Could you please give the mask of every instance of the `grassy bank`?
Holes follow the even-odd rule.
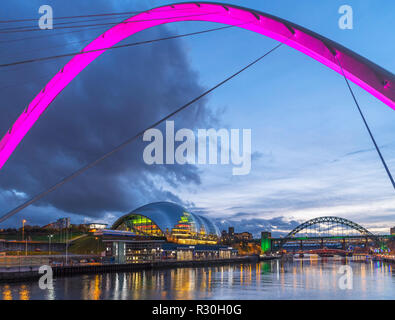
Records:
[[[83,237],[72,242],[67,250],[71,253],[78,254],[99,254],[99,253],[104,251],[105,250],[105,246],[104,244],[99,237],[96,237],[92,235],[88,235],[84,237]]]

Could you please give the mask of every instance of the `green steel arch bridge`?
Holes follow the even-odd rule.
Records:
[[[356,247],[369,248],[381,248],[385,247],[388,241],[395,241],[395,236],[380,234],[374,234],[362,226],[348,219],[332,216],[325,216],[316,218],[306,221],[295,228],[284,237],[280,238],[274,238],[262,236],[261,242],[263,251],[276,251],[284,249],[288,251],[319,250],[325,249],[342,250],[349,250]]]

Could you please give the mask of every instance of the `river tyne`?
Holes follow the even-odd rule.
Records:
[[[339,299],[395,299],[395,276],[394,265],[381,262],[370,261],[366,262],[332,258],[315,259],[307,258],[286,262],[276,260],[265,262],[237,264],[199,268],[183,268],[82,275],[57,278],[53,279],[53,289],[40,290],[38,281],[7,283],[0,283],[0,299],[7,300],[50,300],[54,299],[101,300],[176,299],[229,299],[233,300],[262,299]],[[352,268],[352,279],[347,288],[341,285],[343,273],[339,272],[344,265]]]

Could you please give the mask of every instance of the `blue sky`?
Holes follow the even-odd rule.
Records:
[[[256,66],[210,96],[210,104],[215,108],[226,108],[221,120],[233,128],[251,128],[253,133],[253,151],[263,155],[255,161],[249,177],[231,177],[228,170],[209,169],[203,177],[204,191],[190,192],[186,197],[206,208],[210,208],[219,218],[223,213],[248,212],[250,218],[283,216],[289,219],[306,219],[324,215],[335,215],[349,218],[364,224],[376,231],[388,232],[387,227],[395,222],[394,205],[394,192],[359,116],[343,80],[340,76],[319,63],[292,49],[283,47]],[[395,69],[394,49],[395,43],[391,34],[395,5],[390,3],[379,4],[375,1],[346,1],[352,6],[354,14],[354,30],[341,30],[338,26],[338,9],[345,1],[298,1],[297,5],[292,1],[234,1],[228,2],[260,10],[286,19],[304,26],[344,45],[391,71]],[[220,31],[223,36],[212,34],[203,38],[185,40],[192,64],[198,70],[202,82],[208,85],[214,83],[234,70],[257,57],[273,45],[274,41],[246,31],[233,29]],[[390,168],[395,169],[393,160],[394,152],[393,134],[395,115],[392,110],[359,88],[353,87]],[[180,28],[192,28],[191,24],[185,23]]]
[[[160,170],[148,170],[144,177],[150,181],[150,188],[162,191],[158,199],[127,185],[122,188],[123,192],[132,194],[129,211],[147,201],[178,200],[195,210],[221,221],[231,221],[239,232],[246,228],[253,232],[273,227],[276,221],[281,221],[273,230],[286,231],[291,225],[286,222],[299,221],[325,215],[333,215],[351,219],[376,232],[388,232],[389,227],[395,225],[395,194],[360,118],[342,77],[314,60],[290,48],[283,46],[258,64],[211,94],[205,102],[206,113],[217,121],[193,123],[192,129],[203,128],[209,124],[216,128],[250,128],[252,132],[252,150],[257,156],[253,158],[251,174],[244,176],[232,176],[230,166],[198,166],[182,179],[197,175],[200,183],[175,183],[162,175]],[[307,0],[291,1],[229,1],[220,2],[240,5],[275,15],[306,27],[343,45],[391,71],[395,71],[395,42],[393,38],[395,3],[380,1],[338,1],[334,0],[316,1]],[[274,40],[243,30],[232,28],[203,35],[174,41],[195,82],[204,89],[210,87],[261,55],[276,44]],[[394,111],[353,84],[357,97],[391,171],[395,171]],[[110,222],[128,209],[109,205],[107,210],[96,214],[68,209],[49,200],[22,213],[8,224],[15,224],[25,215],[34,223],[44,223],[62,215],[69,215],[76,223],[92,219]],[[41,184],[35,189],[24,187],[13,188],[11,183],[3,185],[0,200],[5,211],[20,202],[26,197],[55,182],[57,178],[77,168],[82,162],[61,155],[53,154],[63,164],[55,168],[46,184]],[[54,15],[85,14],[109,11],[122,11],[147,9],[169,3],[165,1],[142,1],[136,6],[134,1],[120,1],[94,5],[86,1],[75,8],[48,1],[54,6]],[[0,92],[13,106],[28,103],[46,81],[45,76],[56,72],[67,60],[45,63],[45,68],[26,68],[26,77],[33,81],[40,75],[43,79],[18,88],[17,97],[6,90]],[[111,64],[110,57],[100,57],[82,76],[80,80],[64,91],[49,112],[55,116],[55,107],[71,101],[90,100],[84,94],[73,96],[90,79],[92,86],[100,86],[101,80],[88,78],[97,70]],[[40,1],[35,1],[28,7],[21,7],[8,0],[9,11],[3,11],[0,18],[34,17]],[[352,5],[354,15],[354,30],[341,30],[338,26],[338,8],[344,4]],[[39,51],[44,42],[27,44],[29,50],[36,50],[36,55],[54,54],[81,47],[80,43],[72,46],[71,42],[84,38],[80,33],[64,37],[71,45],[67,48],[55,48],[45,52]],[[215,24],[190,22],[167,25],[166,32],[183,33],[196,31],[216,26]],[[29,56],[21,43],[7,48],[6,61]],[[16,165],[4,168],[7,180],[15,179],[18,172]],[[9,76],[13,71],[6,70],[0,77],[1,85],[10,83]],[[9,105],[7,124],[20,112]],[[181,114],[173,119],[185,128],[193,117],[187,121]],[[116,57],[126,64],[127,54],[110,53]],[[154,32],[148,31],[138,36],[142,39],[152,37]],[[85,38],[90,39],[94,33],[85,33]],[[161,54],[162,48],[159,44],[156,54]],[[100,175],[100,166],[92,174]],[[31,135],[38,137],[40,133],[32,131]],[[111,165],[117,166],[116,155]],[[99,192],[88,201],[101,196]],[[20,82],[20,75],[13,81]],[[256,227],[248,227],[251,221]],[[191,90],[190,99],[195,91]],[[116,180],[122,184],[122,178]]]

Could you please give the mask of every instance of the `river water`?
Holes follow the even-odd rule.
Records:
[[[0,299],[89,299],[93,300],[102,299],[395,299],[395,276],[394,265],[378,262],[359,262],[330,258],[325,259],[300,259],[289,262],[276,261],[198,268],[184,268],[115,273],[82,275],[54,279],[54,288],[50,290],[40,290],[38,281],[21,283],[0,283]],[[352,271],[352,283],[344,280],[345,274],[339,273],[339,268],[343,265],[350,266]]]

